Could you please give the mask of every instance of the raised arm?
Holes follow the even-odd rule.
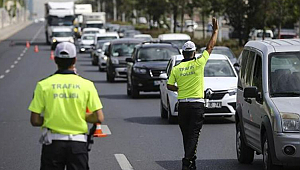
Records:
[[[206,52],[207,50],[210,55],[212,51],[212,50],[216,43],[217,39],[219,26],[218,25],[217,19],[213,17],[212,19],[213,29],[212,35],[207,45],[206,50]]]

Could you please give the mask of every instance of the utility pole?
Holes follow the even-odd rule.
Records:
[[[117,9],[116,4],[117,6],[116,1],[117,0],[113,0],[113,9],[114,17],[114,21],[118,20],[117,19]]]

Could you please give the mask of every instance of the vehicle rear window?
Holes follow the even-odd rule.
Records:
[[[137,59],[139,60],[137,61],[170,61],[168,60],[172,57],[171,56],[180,54],[177,48],[169,47],[152,47],[150,48],[141,48],[138,53]]]

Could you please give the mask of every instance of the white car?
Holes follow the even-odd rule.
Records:
[[[78,39],[79,43],[79,51],[80,53],[85,52],[91,50],[92,50],[92,48],[94,44],[94,40],[95,34],[83,34],[81,38],[82,39]]]
[[[176,33],[171,33],[169,34],[160,34],[158,37],[159,42],[164,42],[171,43],[177,46],[180,50],[181,52],[181,49],[184,43],[192,39],[191,38],[190,36],[186,34]]]
[[[230,117],[235,115],[236,95],[237,86],[237,82],[238,78],[234,68],[229,59],[225,55],[217,54],[211,54],[208,60],[204,70],[204,89],[205,91],[209,89],[211,95],[210,99],[205,99],[205,105],[206,107],[205,112],[205,116],[221,116]],[[171,58],[168,64],[166,72],[160,75],[162,79],[160,86],[160,90],[161,98],[160,103],[161,118],[168,118],[169,123],[175,123],[178,115],[177,92],[174,92],[167,89],[167,78],[170,74],[171,71],[174,66],[179,64],[184,57],[181,55],[176,55]],[[200,54],[197,54],[196,57],[200,57]]]
[[[105,53],[106,50],[107,52],[110,42],[107,42],[102,45],[101,53],[99,55],[99,63],[98,61],[99,67],[99,71],[104,71],[106,69],[107,57],[104,53]]]
[[[96,34],[94,39],[94,43],[98,42],[100,40],[110,40],[119,39],[119,34],[116,32],[105,32],[107,33],[97,34]]]
[[[138,34],[134,35],[134,38],[139,39],[146,41],[152,41],[152,36],[149,34]]]
[[[93,28],[84,28],[82,32],[82,35],[87,34],[99,34],[107,32],[104,30],[106,29]]]

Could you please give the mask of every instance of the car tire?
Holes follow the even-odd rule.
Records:
[[[131,96],[131,89],[127,78],[127,96]]]
[[[238,161],[243,164],[249,164],[253,162],[254,156],[254,150],[248,146],[246,144],[243,137],[241,129],[241,124],[239,123],[237,123],[236,132],[236,150]]]
[[[168,115],[168,123],[171,124],[176,124],[178,121],[178,117],[177,116],[173,116],[171,113],[171,108],[170,107],[169,100],[167,101],[168,111],[167,109]]]
[[[162,99],[160,99],[160,106],[161,118],[163,119],[167,119],[168,117],[168,112],[163,106]]]
[[[130,87],[131,93],[131,97],[134,98],[138,98],[139,96],[139,90],[137,90],[132,84]]]
[[[272,158],[271,154],[270,149],[269,141],[267,137],[267,136],[266,132],[263,137],[263,149],[262,153],[263,157],[263,169],[266,170],[279,170],[283,167],[279,165],[274,165],[272,162]]]

